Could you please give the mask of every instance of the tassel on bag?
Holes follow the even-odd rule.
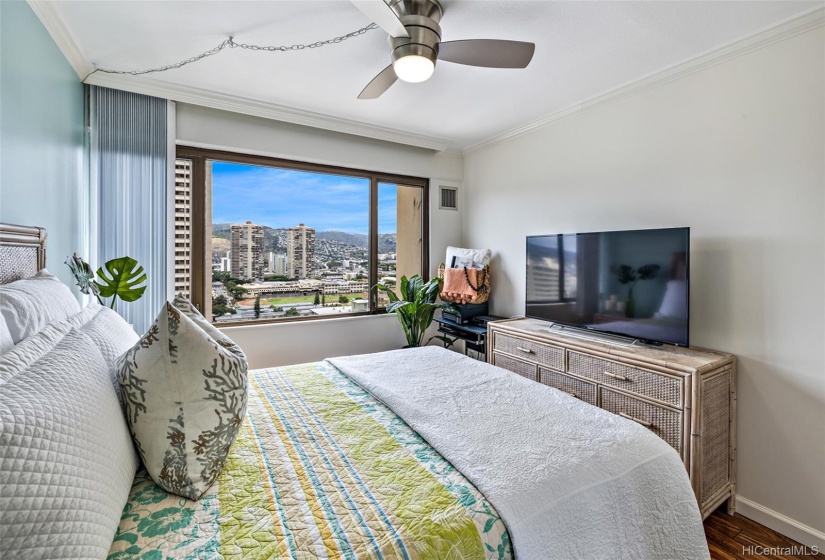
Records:
[[[478,298],[479,289],[484,283],[484,271],[479,271],[474,268],[463,267],[465,268],[449,268],[444,270],[444,286],[440,295],[443,300],[461,304],[474,303]]]

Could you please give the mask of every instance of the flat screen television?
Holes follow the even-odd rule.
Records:
[[[689,227],[643,230],[527,236],[526,315],[564,325],[633,338],[649,343],[665,343],[688,347],[689,304]]]

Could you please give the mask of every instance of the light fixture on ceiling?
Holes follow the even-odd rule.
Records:
[[[436,53],[430,48],[423,45],[408,44],[398,48],[393,51],[393,68],[397,77],[405,82],[414,83],[424,82],[430,78],[434,72],[436,57]]]
[[[388,33],[392,64],[383,69],[358,95],[358,99],[376,99],[384,93],[399,79],[406,82],[423,82],[431,77],[438,60],[473,66],[492,68],[524,68],[531,62],[536,46],[528,42],[492,39],[441,41],[442,30],[439,23],[443,15],[443,8],[439,0],[385,0],[351,0],[364,14]]]

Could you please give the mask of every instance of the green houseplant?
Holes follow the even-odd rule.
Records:
[[[94,295],[100,304],[104,304],[103,298],[110,298],[109,307],[113,309],[117,299],[128,302],[136,301],[141,298],[146,289],[145,281],[147,277],[142,266],[133,258],[126,256],[107,261],[96,273],[100,280],[95,280],[95,274],[89,264],[76,254],[66,259],[65,263],[70,269],[73,274],[81,292],[88,295]]]
[[[389,298],[390,303],[385,310],[389,313],[395,313],[404,332],[407,342],[407,347],[417,347],[421,346],[426,331],[432,322],[436,310],[444,306],[435,302],[441,290],[442,282],[441,278],[435,278],[425,283],[419,275],[415,275],[408,279],[405,275],[401,279],[398,294],[388,285],[379,282],[376,286],[379,290],[385,292]],[[441,340],[445,346],[451,345],[453,340],[443,336],[434,336],[426,341],[425,345],[434,339]]]
[[[616,272],[620,284],[625,285],[629,285],[625,311],[626,316],[629,318],[635,317],[635,299],[633,293],[633,289],[638,281],[643,281],[652,279],[656,277],[661,265],[653,264],[648,264],[635,269],[628,265],[621,265]]]

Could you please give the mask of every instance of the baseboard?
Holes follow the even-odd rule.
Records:
[[[817,547],[820,552],[825,551],[825,533],[801,523],[782,514],[741,496],[736,495],[736,512],[792,539],[809,547]]]

